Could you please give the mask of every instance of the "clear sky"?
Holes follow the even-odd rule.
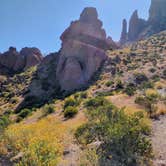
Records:
[[[80,14],[84,7],[96,7],[98,11],[99,17],[103,22],[103,25],[108,35],[110,35],[114,40],[118,40],[120,36],[121,30],[121,23],[123,18],[129,19],[133,11],[137,8],[140,17],[147,19],[151,0],[0,0],[0,52],[7,50],[9,46],[15,46],[19,50],[23,47],[27,46],[29,47],[34,46],[39,48],[45,54],[56,51],[60,48],[61,42],[59,38],[61,34],[69,25],[72,20],[78,19]]]

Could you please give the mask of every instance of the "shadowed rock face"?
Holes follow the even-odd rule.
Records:
[[[151,6],[149,12],[149,21],[161,21],[158,19],[165,18],[166,18],[166,1],[164,0],[152,0]]]
[[[25,97],[25,99],[18,109],[29,106],[33,106],[33,103],[28,103],[33,100],[28,100],[33,98],[36,103],[42,103],[52,99],[56,97],[59,97],[72,92],[81,88],[87,87],[91,79],[98,70],[107,57],[105,53],[106,50],[115,48],[117,47],[111,38],[106,39],[106,34],[102,26],[102,22],[98,18],[97,12],[95,8],[85,8],[81,14],[79,20],[72,22],[71,24],[64,32],[61,36],[62,43],[62,47],[58,53],[53,53],[43,59],[42,63],[38,67],[37,73],[29,88],[29,93]]]
[[[142,19],[141,20],[138,16],[138,13],[136,9],[132,15],[130,19],[129,25],[128,40],[130,41],[134,41],[138,39],[139,33],[143,30],[146,25],[146,21]]]
[[[34,66],[38,64],[42,61],[42,55],[39,49],[35,48],[27,48],[29,47],[24,48],[19,52],[17,52],[16,48],[12,47],[10,47],[8,51],[0,55],[0,74],[12,74],[23,71],[30,67]]]
[[[144,20],[139,18],[138,15],[137,10],[133,12],[129,22],[129,29],[127,35],[127,39],[125,43],[124,41],[124,33],[125,25],[123,26],[121,39],[120,40],[120,44],[123,45],[123,44],[132,42],[137,41],[141,39],[143,39],[161,31],[166,30],[166,0],[151,0],[151,4],[149,12],[149,17],[147,21]]]
[[[121,34],[120,43],[122,45],[127,42],[127,36],[128,38],[127,33],[127,22],[125,18],[122,23],[122,30]]]
[[[166,0],[152,0],[152,1],[149,12],[149,17],[148,22],[151,26],[151,28],[150,29],[151,33],[157,33],[166,29]]]

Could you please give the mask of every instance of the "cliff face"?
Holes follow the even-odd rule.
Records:
[[[127,39],[125,43],[123,39],[121,36],[120,43],[122,45],[129,42],[133,42],[150,36],[161,31],[166,30],[166,0],[151,0],[151,4],[149,12],[149,17],[147,21],[144,20],[138,17],[138,15],[137,11],[134,11],[130,19],[129,24],[129,29],[127,35]],[[124,33],[124,29],[122,29],[122,34]]]
[[[138,10],[134,11],[130,19],[129,25],[128,38],[129,41],[133,41],[137,40],[138,36],[139,38],[139,33],[144,29],[146,25],[146,21],[142,19],[141,20],[138,16],[138,12],[136,11]]]
[[[62,43],[62,47],[58,53],[53,53],[46,57],[38,68],[36,79],[33,80],[29,88],[29,93],[25,96],[25,101],[19,106],[22,107],[33,104],[27,102],[28,98],[33,98],[35,102],[35,100],[39,101],[38,103],[46,101],[55,97],[59,95],[63,95],[85,87],[90,84],[88,83],[94,75],[99,69],[102,64],[107,58],[105,51],[109,49],[113,49],[117,47],[111,38],[107,38],[104,30],[102,27],[102,22],[98,18],[97,12],[95,8],[85,8],[81,14],[79,20],[72,22],[71,24],[64,32],[61,36]]]
[[[152,26],[151,31],[154,32],[159,32],[166,29],[166,1],[164,0],[152,0],[151,6],[149,12],[149,16],[148,23]]]
[[[27,48],[29,47],[23,48],[19,53],[14,47],[10,47],[9,50],[0,55],[0,74],[8,75],[23,71],[30,67],[34,66],[38,64],[42,61],[42,55],[39,49],[35,48]]]
[[[152,0],[149,12],[149,21],[153,22],[154,21],[160,21],[160,19],[166,18],[166,1],[164,0]]]

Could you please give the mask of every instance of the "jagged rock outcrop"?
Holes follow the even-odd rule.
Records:
[[[166,30],[166,0],[151,0],[151,4],[149,12],[149,17],[147,21],[144,20],[139,18],[138,15],[137,10],[135,11],[134,12],[131,17],[129,23],[129,29],[127,35],[127,39],[125,43],[122,36],[119,42],[122,45],[126,43],[128,43],[140,40],[141,39],[143,39],[161,31]],[[123,33],[123,30],[122,31]]]
[[[132,15],[129,22],[129,25],[128,38],[129,41],[136,41],[138,39],[140,32],[143,32],[141,31],[145,28],[146,24],[146,21],[142,19],[141,20],[138,16],[138,14],[137,10],[135,10]]]
[[[107,38],[104,29],[102,29],[102,22],[98,18],[97,12],[95,8],[85,8],[80,16],[79,20],[72,22],[70,26],[64,32],[61,36],[62,43],[62,47],[58,53],[54,53],[47,56],[39,66],[36,76],[30,85],[28,94],[26,94],[25,99],[22,103],[18,108],[26,107],[31,106],[35,103],[39,103],[45,102],[54,98],[59,97],[77,90],[88,86],[92,78],[99,69],[107,57],[105,51],[109,49],[113,49],[117,47],[111,38]],[[30,102],[34,100],[34,103]]]
[[[127,42],[128,35],[127,34],[127,23],[126,19],[123,19],[122,26],[122,30],[120,40],[120,44],[122,45]]]
[[[0,54],[0,74],[8,75],[23,71],[30,67],[34,66],[40,63],[41,62],[43,57],[39,49],[35,48],[29,48],[27,47],[23,48],[19,53],[14,47],[10,47],[9,50],[2,54]]]
[[[85,8],[82,13],[79,20],[71,23],[70,27],[62,34],[61,38],[62,42],[62,46],[61,53],[59,61],[57,68],[57,77],[60,83],[62,90],[68,91],[72,91],[80,88],[86,85],[93,75],[99,68],[102,62],[106,59],[105,50],[111,49],[111,45],[109,45],[109,41],[107,40],[105,31],[102,28],[102,22],[98,18],[97,12],[95,8]]]

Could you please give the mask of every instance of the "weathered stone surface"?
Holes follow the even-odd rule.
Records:
[[[14,47],[10,47],[9,50],[2,54],[0,54],[0,74],[12,74],[25,70],[30,67],[34,66],[38,64],[42,61],[42,55],[40,51],[36,48],[23,48],[19,53]]]
[[[57,78],[59,81],[62,89],[68,91],[70,91],[81,88],[81,87],[86,86],[88,82],[96,71],[98,70],[101,65],[101,64],[106,58],[106,56],[104,50],[100,49],[88,44],[73,40],[70,40],[64,44],[61,53],[60,58],[57,69]]]
[[[57,68],[57,77],[61,86],[62,90],[68,91],[72,91],[80,88],[87,85],[88,82],[94,74],[99,68],[104,60],[106,59],[105,50],[113,48],[116,44],[111,39],[107,39],[105,31],[102,28],[102,22],[98,19],[98,15],[95,8],[85,8],[80,16],[79,20],[71,23],[70,27],[65,30],[61,37],[62,43],[62,48],[60,54],[60,59]]]
[[[23,48],[20,52],[20,54],[23,58],[24,56],[25,63],[24,70],[25,70],[30,67],[35,66],[35,65],[40,63],[42,61],[43,57],[39,49],[35,48],[36,47],[32,48],[24,47],[26,48]]]

